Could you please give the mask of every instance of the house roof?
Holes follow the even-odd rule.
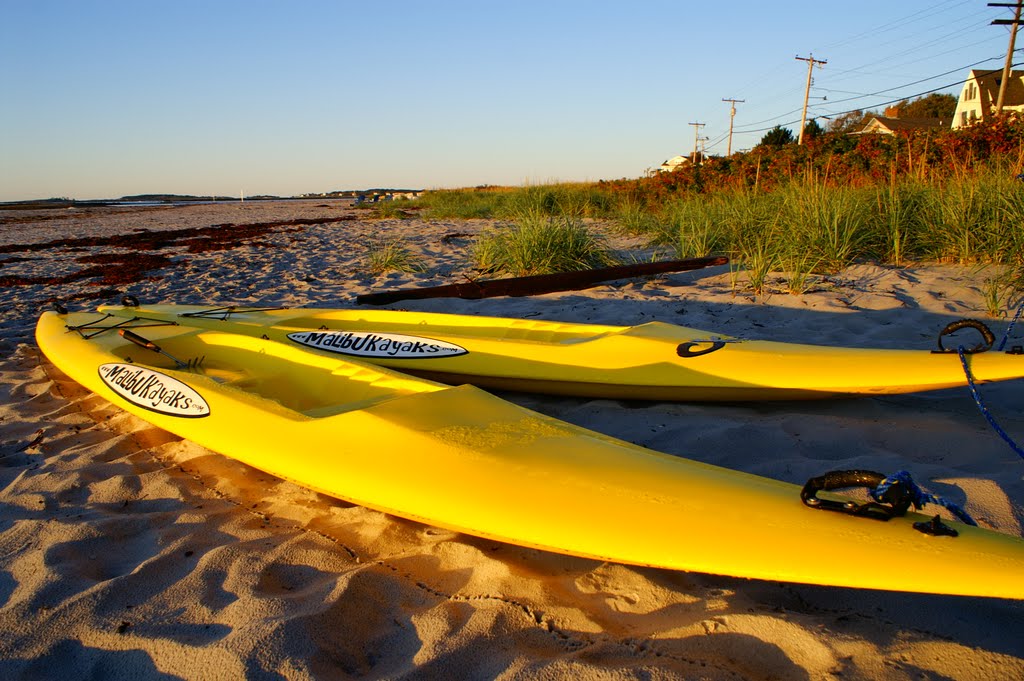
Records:
[[[1002,70],[977,70],[971,69],[970,78],[976,81],[981,92],[988,97],[991,103],[995,104],[998,98],[999,85],[1002,78]],[[1010,77],[1004,97],[1004,106],[1020,107],[1024,105],[1024,71],[1011,70]]]
[[[935,130],[949,128],[951,120],[937,118],[907,118],[903,119],[883,116],[873,116],[861,130],[853,134],[878,133],[892,133],[898,131]]]

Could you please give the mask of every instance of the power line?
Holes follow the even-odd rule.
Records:
[[[893,38],[889,43],[900,47],[895,53],[881,55],[875,46],[872,51],[860,54],[874,54],[875,58],[859,62],[855,68],[831,70],[834,65],[830,64],[829,84],[834,84],[856,78],[864,78],[864,71],[876,65],[884,64],[889,75],[888,82],[892,82],[891,75],[900,72],[905,64],[917,63],[935,59],[934,45],[942,45],[945,49],[940,49],[939,54],[952,54],[965,51],[986,43],[991,44],[991,39],[980,41],[975,40],[965,45],[963,38],[989,29],[988,22],[990,17],[983,11],[974,13],[972,18],[963,17],[932,26],[926,31],[915,31],[916,35],[912,36],[903,31],[900,39]],[[905,28],[910,25],[923,25],[925,19],[929,19],[940,13],[945,14],[962,5],[967,5],[967,0],[954,5],[947,3],[939,7],[937,12],[921,10],[881,25],[880,29]],[[775,95],[769,95],[767,101],[758,96],[759,105],[781,103],[780,93],[790,88],[775,88]],[[829,47],[836,45],[856,43],[864,35],[878,32],[873,30],[836,43],[829,43]],[[739,89],[738,93],[751,101],[751,95],[747,89]],[[935,38],[936,29],[942,29],[943,38]],[[915,56],[909,60],[898,58],[908,54]],[[930,56],[922,57],[922,49],[931,52]],[[832,61],[846,61],[832,54]],[[914,40],[927,37],[927,40]],[[953,26],[954,31],[947,34]]]
[[[938,57],[959,52],[968,47],[973,48],[982,45],[990,43],[991,39],[984,39],[963,47],[958,47],[925,56],[910,61],[900,62],[904,66],[915,64],[922,62],[933,62]],[[841,78],[830,79],[830,82],[840,82],[854,77],[890,75],[893,69],[888,67],[882,71],[865,71],[858,69],[837,70],[832,72],[845,74],[847,78]],[[871,66],[874,64],[869,64],[865,66]]]
[[[912,22],[906,20],[915,18],[913,24],[925,19],[935,20],[933,24],[923,27],[912,35],[904,31],[886,41],[873,40],[870,51],[859,53],[853,58],[870,55],[874,58],[855,66],[853,70],[862,70],[878,64],[884,64],[890,69],[901,67],[905,63],[897,58],[907,54],[918,55],[926,48],[933,45],[962,44],[965,37],[981,31],[991,35],[987,30],[991,11],[973,12],[971,18],[965,17],[948,20],[940,17],[955,7],[948,6],[944,8],[933,6],[902,19],[898,19],[872,31],[861,34],[857,38],[868,35],[877,38],[884,32],[903,27]],[[898,47],[896,52],[882,52],[889,46]],[[844,45],[857,41],[851,39],[838,43]],[[836,45],[827,45],[827,49],[835,52]],[[957,7],[968,2],[961,2]]]
[[[852,101],[863,98],[879,96],[885,93],[914,85],[977,66],[984,63],[1003,58],[999,57],[992,57],[950,70],[925,79],[921,79],[857,97],[836,100],[830,103],[840,103]],[[754,126],[776,121],[799,111],[798,108],[760,121],[749,123],[748,126]],[[939,87],[920,94],[928,94],[961,84],[964,81],[959,81]],[[872,106],[882,106],[889,103],[893,103],[922,95],[908,95],[892,101]],[[742,133],[759,132],[764,129],[752,129],[745,127],[738,127],[737,132]],[[793,122],[784,124],[788,125]]]
[[[900,67],[932,59],[939,55],[933,54],[908,61],[893,62],[895,58],[911,54],[920,54],[922,49],[935,45],[948,44],[947,38],[957,35],[963,36],[967,34],[961,31],[955,31],[941,37],[918,44],[895,53],[889,54],[882,58],[862,64],[852,69],[840,71],[845,77],[835,78],[838,82],[861,74],[856,71],[885,63],[887,69],[891,70],[896,67]],[[985,24],[972,29],[971,33],[978,32],[987,29],[989,25]],[[938,54],[946,54],[959,51],[964,48],[954,48]],[[990,39],[974,42],[971,46],[987,43]]]
[[[897,103],[908,99],[917,98],[943,90],[958,85],[962,85],[963,81],[958,81],[930,90],[911,95],[890,100],[874,105],[877,106],[884,106]],[[773,128],[763,128],[755,130],[746,130],[740,131],[746,134],[761,132],[765,132]],[[850,113],[854,113],[858,109],[852,109],[846,111],[831,113],[830,116],[839,116]],[[799,121],[791,121],[778,124],[778,126],[791,125]],[[1024,61],[1010,65],[1013,67],[1020,66]]]
[[[891,31],[916,22],[922,19],[934,17],[936,15],[954,9],[951,6],[944,9],[933,6],[918,11],[900,19],[896,19],[873,29],[865,31],[861,33],[841,41],[824,46],[829,49],[836,49],[857,41],[866,37],[877,37],[879,34]],[[962,0],[953,7],[972,2],[974,0]]]
[[[845,99],[835,100],[831,103],[839,103],[856,100],[861,98],[878,96],[882,94],[939,78],[962,70],[966,68],[970,68],[1000,58],[998,57],[987,58],[960,68],[950,70],[937,75],[878,91],[874,93],[866,93],[858,96]],[[830,91],[824,88],[821,90]]]
[[[976,36],[990,27],[993,9],[963,9],[977,0],[939,0],[928,7],[883,23],[873,29],[855,34],[843,40],[827,44],[826,48],[845,47],[844,54],[852,55],[858,43],[884,36],[883,45],[898,46],[892,54],[884,55],[874,50],[875,59],[867,59],[855,68],[830,70],[827,84],[856,78],[869,79],[873,75],[865,71],[877,64],[886,64],[888,74],[899,73],[902,64],[936,60],[937,55],[966,54],[984,44],[991,44],[991,38],[979,42]],[[931,82],[957,72],[983,66],[1004,56],[975,61],[965,66],[865,93],[855,85],[847,91],[815,87],[816,91],[848,95],[822,103],[810,103],[810,85],[805,85],[804,106],[758,121],[734,126],[735,106],[730,109],[729,132],[716,135],[709,145],[720,149],[724,140],[730,154],[734,135],[761,133],[777,125],[788,126],[799,124],[801,135],[808,118],[825,115],[833,116],[846,114],[863,109],[881,107],[963,85],[962,79],[923,91],[894,98],[900,90]],[[783,91],[793,97],[795,88],[777,87],[767,99],[781,104]],[[737,91],[747,102],[752,101],[748,86]],[[796,57],[808,62],[809,80],[813,84],[813,63],[807,58]],[[845,102],[851,109],[834,113],[828,111]],[[879,85],[890,83],[895,79],[881,77]],[[1006,7],[1016,7],[1020,2],[1014,1]],[[931,55],[927,57],[922,56],[922,48]],[[860,56],[868,56],[872,52],[862,51]],[[900,58],[912,54],[913,59]],[[836,62],[836,54],[829,57]],[[945,49],[934,49],[941,44]],[[920,67],[907,67],[919,71]],[[798,113],[801,120],[794,120]]]

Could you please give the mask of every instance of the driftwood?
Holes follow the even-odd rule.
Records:
[[[456,297],[466,299],[477,299],[501,296],[521,297],[561,291],[579,290],[592,287],[604,282],[619,279],[673,272],[689,271],[728,263],[728,257],[707,257],[690,259],[616,266],[582,271],[469,282],[414,289],[401,289],[360,295],[355,298],[358,304],[382,305],[404,300],[446,297]]]

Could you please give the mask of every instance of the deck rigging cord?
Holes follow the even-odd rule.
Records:
[[[971,351],[960,345],[956,350],[966,377],[969,389],[977,407],[993,429],[1020,457],[1024,460],[1024,449],[1010,437],[994,418],[982,398],[971,371],[966,357]],[[1022,300],[1014,316],[1004,334],[998,346],[998,350],[1003,351],[1014,326],[1024,311],[1024,300]],[[1013,352],[1019,352],[1019,347],[1014,347]],[[941,348],[941,333],[939,344]]]

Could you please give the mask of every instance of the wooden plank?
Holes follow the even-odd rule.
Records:
[[[358,304],[382,305],[405,300],[451,297],[475,299],[503,296],[521,297],[561,291],[580,290],[613,280],[675,272],[680,272],[727,264],[729,260],[725,257],[707,257],[681,260],[633,264],[593,269],[581,271],[468,282],[413,289],[400,289],[360,295],[355,298]]]

